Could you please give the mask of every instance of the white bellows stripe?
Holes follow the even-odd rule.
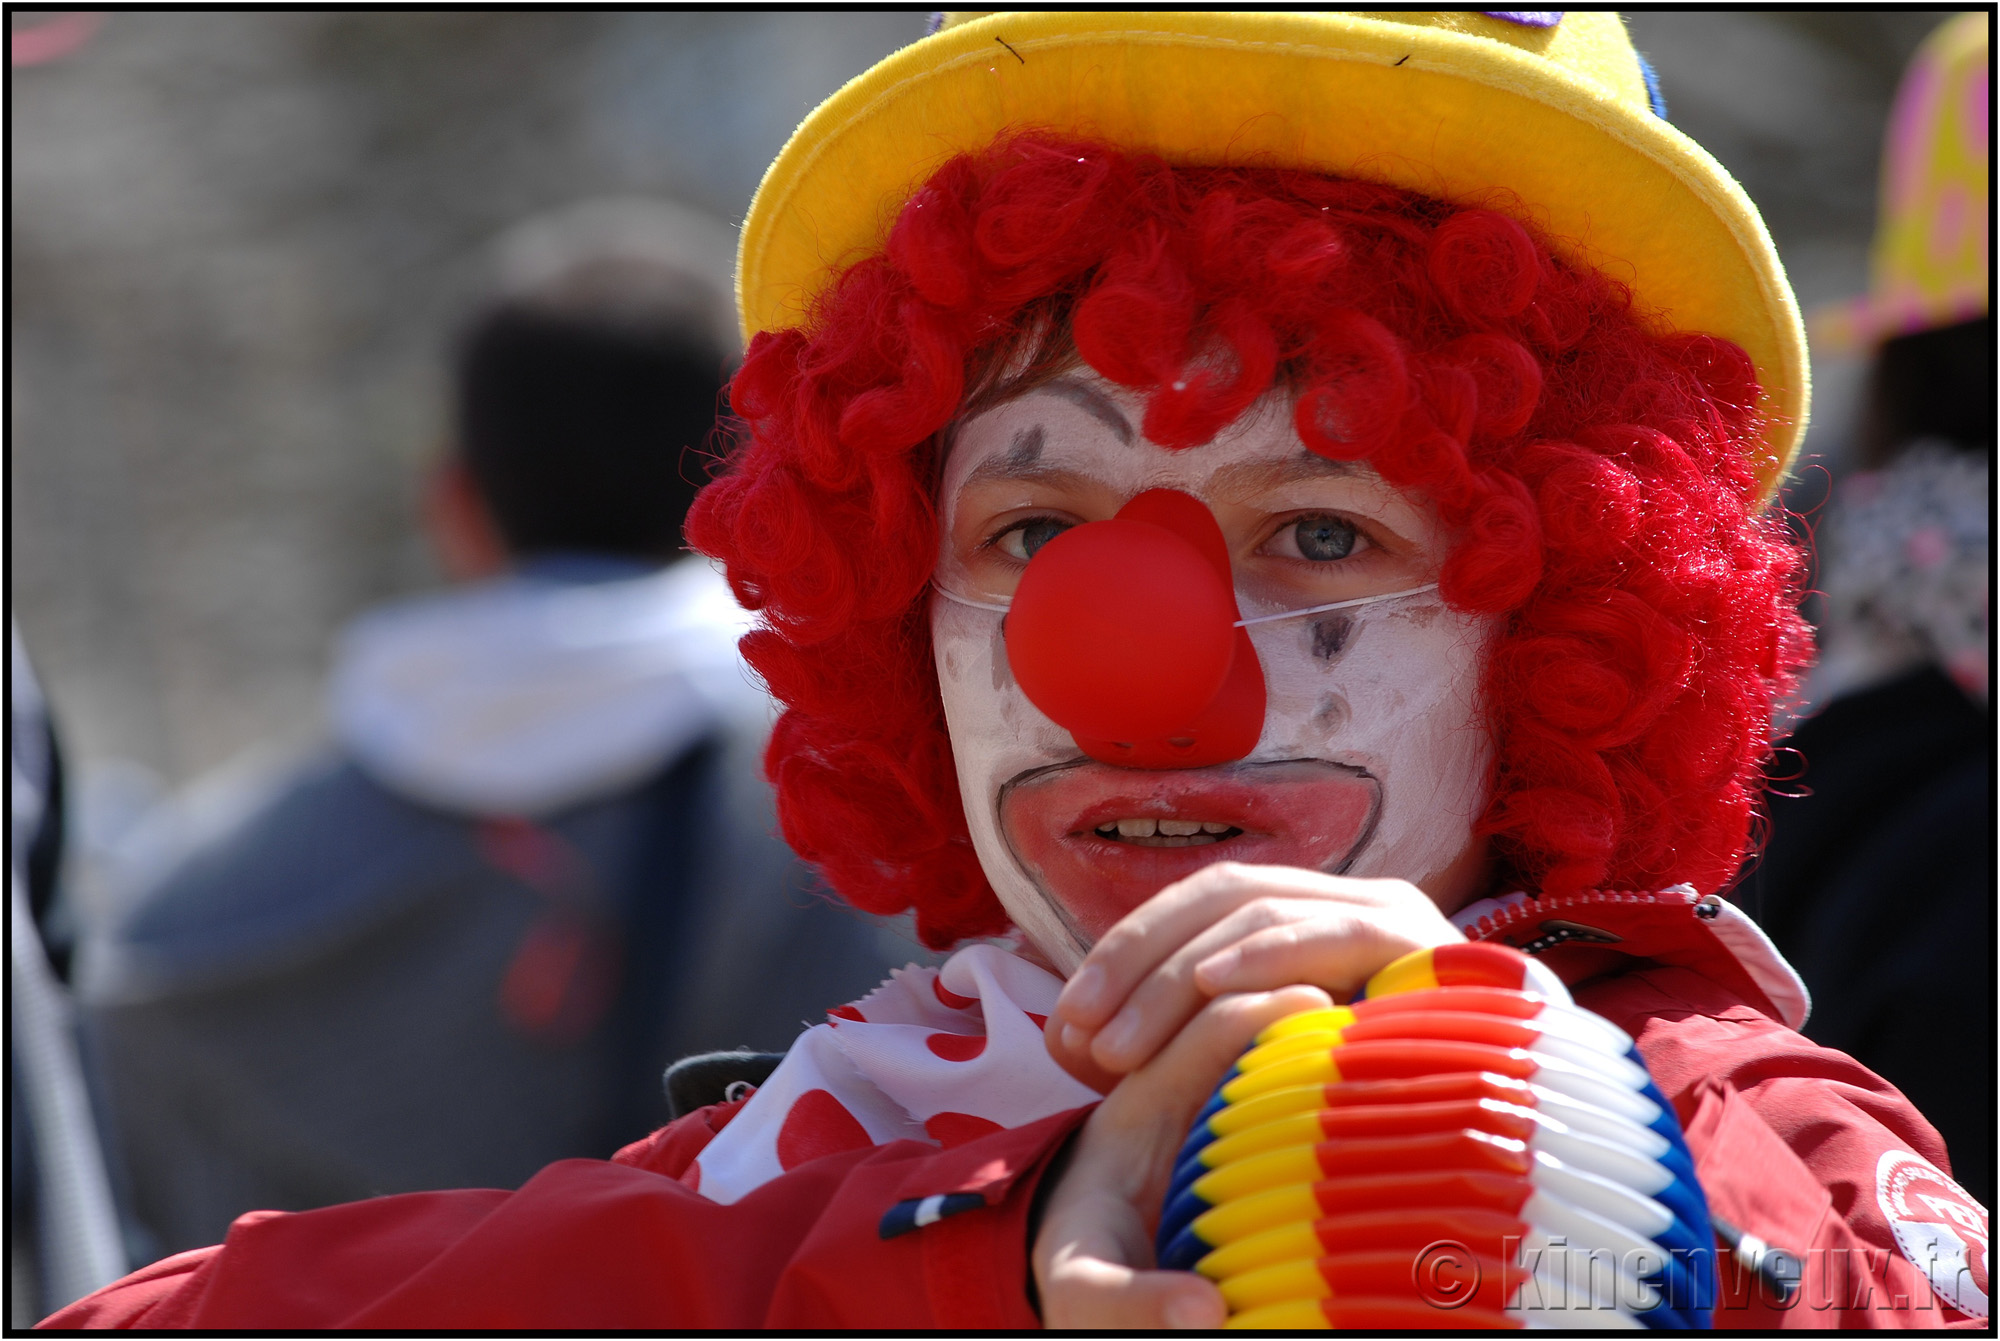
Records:
[[[1649,1197],[1673,1183],[1674,1175],[1656,1161],[1609,1142],[1568,1130],[1555,1120],[1539,1115],[1538,1128],[1530,1142],[1531,1148],[1560,1160],[1566,1165],[1602,1176]]]
[[[1636,1276],[1652,1276],[1666,1266],[1666,1252],[1646,1236],[1629,1227],[1572,1202],[1553,1189],[1539,1186],[1517,1213],[1524,1222],[1553,1237],[1560,1238],[1584,1250],[1609,1254],[1612,1260],[1629,1264]]]
[[[1605,1052],[1593,1045],[1566,1038],[1545,1034],[1531,1046],[1530,1050],[1570,1061],[1582,1068],[1589,1069],[1632,1090],[1642,1089],[1648,1078],[1643,1069],[1626,1058]]]
[[[1647,1127],[1661,1115],[1658,1105],[1645,1095],[1607,1080],[1566,1060],[1539,1053],[1533,1053],[1537,1066],[1532,1082],[1582,1103],[1595,1106]]]
[[[1619,1179],[1650,1195],[1656,1185],[1662,1187],[1672,1178],[1670,1174],[1662,1182],[1657,1161],[1658,1153],[1650,1143],[1627,1139],[1626,1132],[1657,1139],[1657,1134],[1605,1115],[1599,1115],[1607,1123],[1621,1123],[1624,1130],[1614,1128],[1608,1138],[1578,1129],[1553,1113],[1532,1107],[1488,1099],[1481,1101],[1480,1108],[1534,1124],[1537,1134],[1531,1143],[1562,1159],[1570,1148],[1580,1151],[1587,1167],[1595,1168],[1593,1151],[1601,1149],[1634,1163],[1634,1177]],[[1578,1104],[1563,1110],[1566,1115],[1591,1115],[1593,1111]]]
[[[1538,1112],[1560,1121],[1569,1129],[1630,1148],[1651,1159],[1658,1160],[1671,1149],[1671,1142],[1664,1136],[1629,1119],[1580,1102],[1539,1085],[1530,1085]]]
[[[1565,1164],[1547,1154],[1536,1152],[1532,1178],[1536,1185],[1578,1206],[1653,1239],[1667,1232],[1676,1223],[1671,1212],[1654,1200],[1601,1176]]]
[[[1586,1326],[1591,1330],[1646,1330],[1646,1325],[1630,1315],[1617,1311],[1592,1315],[1587,1324],[1578,1321],[1573,1315],[1551,1314],[1547,1315],[1535,1312],[1521,1312],[1522,1330],[1574,1331]]]
[[[1627,1033],[1607,1020],[1581,1007],[1548,1003],[1525,1022],[1542,1032],[1593,1044],[1598,1051],[1625,1058],[1633,1046],[1633,1041]]]
[[[1532,1229],[1521,1240],[1514,1264],[1527,1277],[1508,1305],[1529,1312],[1570,1310],[1575,1327],[1593,1325],[1581,1312],[1645,1311],[1660,1303],[1659,1291],[1629,1270],[1629,1265],[1614,1255]]]

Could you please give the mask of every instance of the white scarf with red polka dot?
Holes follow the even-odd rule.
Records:
[[[715,1202],[730,1203],[791,1168],[826,1154],[908,1138],[948,1148],[997,1129],[1016,1127],[1094,1101],[1101,1096],[1064,1072],[1046,1052],[1042,1030],[1063,983],[1055,975],[991,945],[975,945],[955,953],[938,969],[905,966],[862,1000],[829,1012],[828,1022],[805,1031],[776,1070],[685,1172],[682,1180]]]

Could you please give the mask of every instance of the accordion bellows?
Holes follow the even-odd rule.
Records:
[[[1554,974],[1515,950],[1487,943],[1419,950],[1381,970],[1351,1005],[1293,1015],[1268,1027],[1225,1077],[1179,1153],[1156,1242],[1161,1267],[1195,1270],[1219,1282],[1235,1328],[1707,1328],[1716,1293],[1714,1239],[1705,1199],[1676,1119],[1624,1031],[1575,1004]]]

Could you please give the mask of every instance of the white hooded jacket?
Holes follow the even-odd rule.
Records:
[[[739,658],[735,645],[752,621],[736,604],[723,578],[704,559],[689,559],[664,569],[602,579],[608,560],[548,559],[496,581],[411,599],[363,615],[344,634],[330,689],[334,728],[343,747],[376,781],[412,801],[461,814],[540,817],[633,787],[716,726],[767,729],[772,707]]]

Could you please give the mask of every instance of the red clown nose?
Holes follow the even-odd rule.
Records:
[[[1110,520],[1073,527],[1040,547],[1024,573],[1004,624],[1007,655],[1014,677],[1037,708],[1069,732],[1086,755],[1106,763],[1152,769],[1199,767],[1241,759],[1253,749],[1263,726],[1265,682],[1247,631],[1234,625],[1239,617],[1226,541],[1207,506],[1184,492],[1157,488],[1134,497]]]

